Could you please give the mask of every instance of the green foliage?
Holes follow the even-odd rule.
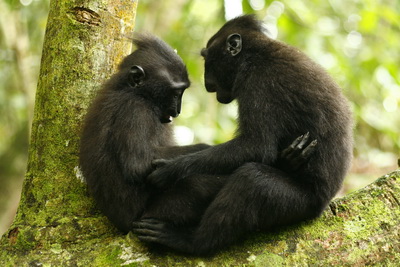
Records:
[[[0,0],[0,8],[1,12],[0,19],[0,98],[0,234],[5,230],[4,224],[9,223],[11,218],[2,215],[11,206],[15,207],[19,199],[18,193],[26,167],[28,147],[28,137],[33,111],[34,97],[40,61],[40,57],[48,9],[48,0],[35,1],[29,0]]]
[[[364,185],[371,181],[365,181],[365,173],[372,177],[395,168],[400,147],[400,119],[398,115],[400,107],[400,72],[399,68],[400,54],[398,47],[400,40],[400,2],[381,0],[359,1],[317,1],[292,0],[280,1],[242,0],[243,13],[256,13],[265,23],[272,36],[299,48],[324,67],[341,86],[351,102],[355,121],[355,144],[353,169],[354,177],[361,177],[355,186]],[[219,143],[227,140],[234,134],[236,113],[234,105],[226,106],[217,103],[212,95],[205,93],[202,76],[203,72],[202,58],[198,55],[200,50],[225,21],[225,10],[233,8],[235,1],[226,1],[229,5],[224,6],[224,1],[204,1],[198,0],[174,1],[163,1],[162,6],[158,1],[142,0],[139,5],[137,17],[137,31],[145,30],[156,33],[174,47],[187,63],[193,86],[184,96],[183,114],[177,119],[176,124],[186,126],[193,130],[196,141]],[[239,9],[236,14],[241,14]]]

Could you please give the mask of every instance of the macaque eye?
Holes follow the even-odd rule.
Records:
[[[176,90],[178,91],[174,91],[173,94],[173,98],[175,99],[181,96],[182,92],[181,90]]]

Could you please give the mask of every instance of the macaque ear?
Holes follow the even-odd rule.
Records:
[[[137,65],[135,65],[131,67],[129,74],[129,81],[131,86],[135,87],[141,84],[143,81],[145,77],[145,73],[142,67]]]
[[[232,55],[230,56],[235,56],[239,54],[241,52],[242,46],[242,39],[240,34],[236,33],[229,35],[226,41],[226,43],[227,51]]]

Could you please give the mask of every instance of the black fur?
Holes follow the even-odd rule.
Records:
[[[184,252],[200,254],[209,253],[228,245],[247,233],[260,229],[267,230],[274,226],[294,223],[319,216],[324,209],[340,188],[350,163],[352,154],[352,120],[347,101],[338,86],[324,70],[298,49],[267,37],[261,24],[254,16],[242,16],[227,22],[209,41],[202,54],[205,59],[205,82],[208,92],[216,92],[217,98],[221,103],[229,103],[236,98],[239,112],[237,136],[230,141],[199,152],[172,160],[152,173],[147,180],[160,187],[170,184],[176,179],[188,177],[194,174],[229,175],[226,183],[206,210],[200,222],[196,227],[183,229],[153,218],[147,218],[134,224],[134,230],[142,240],[159,243]],[[290,167],[278,160],[279,153],[291,143],[294,138],[306,132],[319,142],[312,154],[304,153],[311,159],[294,173]]]
[[[173,188],[162,193],[145,183],[145,178],[152,170],[152,160],[160,158],[166,159],[204,149],[209,146],[202,144],[182,147],[176,146],[172,136],[172,129],[169,123],[170,119],[179,115],[182,95],[184,91],[190,84],[185,66],[181,59],[169,46],[159,39],[150,35],[138,35],[134,41],[138,49],[123,60],[117,72],[104,85],[91,105],[85,118],[80,147],[80,167],[87,182],[88,188],[102,212],[123,232],[128,232],[132,227],[132,222],[143,216],[152,216],[178,224],[198,219],[201,205],[207,205],[210,196],[214,195],[219,187],[220,180],[203,177],[201,184],[195,185],[197,177],[177,183]],[[188,202],[197,203],[199,209],[192,209]],[[178,194],[184,201],[177,199]],[[171,209],[164,209],[165,205]]]

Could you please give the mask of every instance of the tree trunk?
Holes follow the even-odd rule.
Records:
[[[399,261],[400,255],[400,171],[393,172],[364,189],[333,202],[320,219],[264,234],[258,233],[237,245],[208,258],[189,257],[162,250],[150,250],[131,234],[125,236],[119,233],[95,207],[87,192],[78,168],[78,140],[82,119],[97,88],[115,69],[121,59],[130,52],[131,45],[126,36],[132,32],[137,1],[113,0],[61,1],[52,0],[47,27],[37,94],[28,165],[19,208],[13,224],[0,241],[0,266],[74,266],[114,266],[122,265],[169,266],[229,266],[234,265],[267,266],[346,265],[361,266],[378,262],[385,266]]]
[[[10,229],[1,240],[0,263],[5,260],[19,259],[19,262],[31,262],[42,257],[20,257],[19,253],[43,251],[43,255],[51,251],[56,252],[67,244],[72,244],[81,240],[92,240],[113,231],[108,222],[95,209],[92,200],[88,197],[77,168],[79,136],[82,120],[91,99],[100,85],[116,68],[121,59],[131,52],[131,42],[128,37],[133,31],[137,0],[85,0],[51,0],[47,25],[34,113],[28,164],[20,202],[16,217]],[[59,257],[61,263],[65,258]]]

